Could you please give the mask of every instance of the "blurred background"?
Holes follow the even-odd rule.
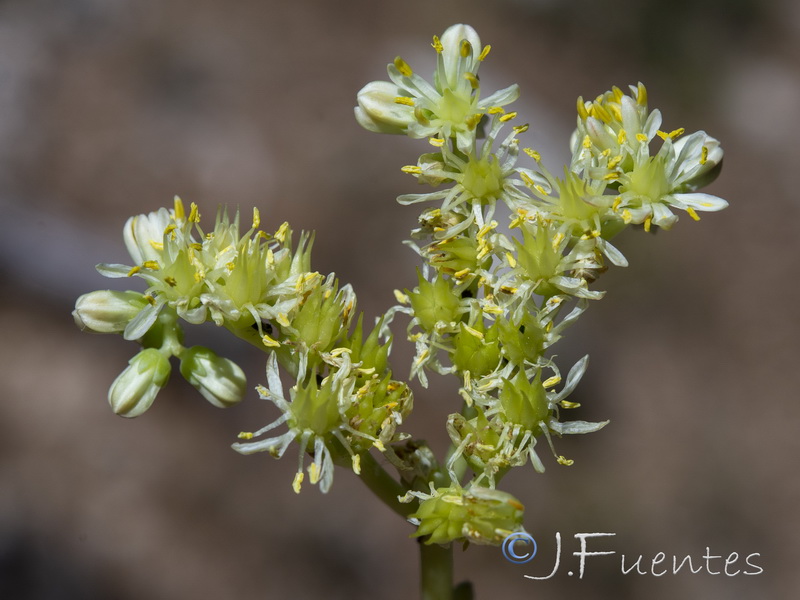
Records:
[[[526,527],[540,542],[540,557],[523,567],[506,562],[497,548],[456,549],[456,577],[472,579],[478,598],[675,599],[795,598],[800,592],[798,340],[800,324],[797,163],[800,158],[800,4],[791,0],[541,0],[368,2],[216,0],[1,0],[0,10],[0,331],[5,341],[0,348],[0,599],[355,598],[405,599],[418,595],[417,549],[409,526],[377,502],[352,474],[339,470],[327,497],[310,485],[297,497],[292,491],[294,450],[280,463],[265,455],[243,457],[228,449],[238,431],[258,428],[276,416],[254,393],[239,407],[219,412],[176,375],[148,414],[132,422],[111,414],[106,389],[137,349],[120,338],[80,334],[69,315],[78,294],[115,284],[93,271],[97,262],[128,262],[120,231],[127,216],[170,205],[176,193],[212,219],[218,205],[260,209],[266,230],[288,220],[297,229],[316,229],[315,268],[352,283],[370,319],[393,302],[392,289],[414,286],[416,258],[401,242],[415,224],[416,210],[400,207],[393,198],[416,187],[399,169],[424,151],[417,141],[366,133],[352,119],[356,92],[370,80],[385,79],[385,65],[399,53],[420,72],[434,65],[430,37],[456,22],[471,23],[493,50],[480,74],[486,90],[520,83],[519,120],[532,123],[523,143],[540,149],[550,169],[560,170],[575,121],[575,99],[643,80],[666,128],[704,129],[724,143],[726,165],[710,192],[730,200],[730,208],[696,223],[685,218],[669,233],[628,232],[618,243],[632,265],[608,272],[596,287],[609,290],[556,347],[563,370],[587,352],[592,361],[574,399],[583,405],[574,418],[612,421],[601,433],[558,441],[558,450],[576,462],[568,469],[546,458],[546,474],[519,468],[502,483],[526,505]],[[762,575],[621,575],[619,559],[648,561],[659,552],[671,556],[741,556],[729,570],[746,569],[743,557],[756,552]],[[409,430],[443,448],[445,416],[458,405],[452,384],[418,392]],[[263,359],[210,327],[189,334],[245,366],[253,385],[263,382]],[[590,549],[617,551],[615,557],[589,557],[583,581],[569,575],[579,532],[613,532],[617,536],[590,543]],[[523,578],[551,573],[556,531],[563,537],[562,569],[547,582]],[[409,364],[407,345],[400,334],[394,344],[401,373]]]

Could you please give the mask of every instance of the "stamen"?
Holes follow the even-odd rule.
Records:
[[[409,65],[398,55],[393,61],[394,65],[402,75],[406,77],[410,77],[413,73],[413,71]]]

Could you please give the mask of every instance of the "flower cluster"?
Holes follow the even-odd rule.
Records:
[[[433,149],[402,170],[434,190],[398,196],[400,204],[434,203],[423,211],[409,243],[425,261],[415,289],[395,292],[400,304],[393,310],[409,314],[408,337],[417,347],[411,374],[427,387],[427,372],[456,375],[461,381],[462,410],[449,416],[446,428],[453,443],[446,466],[453,489],[438,489],[424,497],[416,518],[420,534],[440,542],[472,537],[444,516],[470,496],[483,497],[510,468],[530,462],[538,472],[545,468],[534,447],[543,438],[561,465],[573,464],[554,450],[553,436],[597,431],[608,422],[561,421],[561,411],[579,407],[568,399],[587,367],[587,356],[571,368],[564,381],[548,350],[602,292],[591,285],[610,264],[626,267],[628,261],[610,240],[631,224],[668,229],[677,219],[671,209],[682,209],[697,221],[699,211],[717,211],[728,205],[724,200],[695,190],[714,179],[723,159],[719,143],[702,131],[683,137],[683,129],[661,132],[661,112],[648,110],[646,88],[639,83],[626,95],[617,87],[589,102],[578,99],[577,127],[571,142],[573,157],[560,178],[543,167],[540,154],[529,147],[521,150],[535,162],[532,168],[519,166],[520,138],[529,125],[510,126],[518,115],[504,108],[519,95],[515,85],[482,99],[477,70],[489,52],[471,26],[455,25],[433,41],[438,60],[432,83],[425,82],[400,57],[387,67],[391,82],[374,82],[361,89],[355,111],[359,124],[372,131],[427,138]],[[498,204],[507,206],[511,220],[504,229],[495,217]],[[657,138],[662,142],[657,152],[650,151]],[[475,475],[464,485],[467,467]]]
[[[242,433],[235,449],[245,454],[265,450],[279,457],[293,440],[299,443],[301,460],[294,486],[297,491],[304,477],[302,455],[308,450],[314,457],[308,469],[311,483],[320,482],[324,492],[330,487],[335,453],[350,455],[355,472],[359,470],[360,454],[374,446],[385,451],[386,445],[403,437],[396,430],[412,407],[412,394],[406,385],[393,379],[387,362],[390,343],[383,319],[364,339],[363,314],[353,326],[356,298],[350,286],[339,287],[333,274],[326,277],[310,270],[311,238],[304,234],[293,249],[291,228],[285,222],[273,234],[259,230],[260,214],[254,209],[252,227],[241,235],[238,214],[232,219],[220,211],[212,231],[203,232],[197,207],[192,204],[188,216],[181,200],[176,198],[172,209],[131,217],[124,226],[124,239],[134,265],[99,264],[99,273],[112,278],[140,277],[148,284],[145,292],[96,291],[78,298],[73,315],[80,328],[102,333],[121,333],[125,339],[138,341],[142,348],[110,388],[109,401],[115,413],[129,417],[139,416],[149,408],[171,373],[170,357],[179,358],[181,374],[211,403],[222,408],[240,402],[246,391],[245,375],[235,363],[202,346],[184,347],[182,322],[198,325],[209,320],[269,353],[267,379],[270,388],[258,387],[260,397],[271,400],[283,413],[276,421],[256,433]],[[278,372],[278,362],[297,381],[290,391],[291,401],[285,400]],[[285,422],[290,430],[277,438],[253,440]]]
[[[173,207],[129,218],[122,234],[133,264],[98,264],[98,271],[106,277],[144,280],[144,292],[100,290],[79,297],[73,315],[80,328],[97,333],[117,333],[141,347],[109,389],[109,401],[115,413],[132,418],[146,412],[170,377],[173,358],[180,362],[179,373],[216,407],[236,405],[245,395],[246,377],[238,365],[203,346],[185,347],[183,327],[212,321],[266,353],[266,384],[255,389],[281,413],[258,431],[240,433],[234,449],[246,455],[264,451],[281,458],[293,442],[298,446],[298,465],[292,488],[298,493],[305,478],[325,492],[331,487],[335,465],[349,466],[383,500],[417,527],[415,535],[428,544],[458,541],[495,544],[522,528],[523,504],[496,487],[511,468],[531,463],[536,472],[546,469],[538,450],[547,447],[560,465],[573,463],[555,450],[555,437],[598,431],[608,423],[562,419],[562,414],[580,407],[571,397],[588,366],[588,356],[577,361],[563,378],[551,348],[602,292],[593,286],[609,265],[627,266],[627,260],[611,240],[629,226],[669,229],[677,220],[676,209],[699,221],[698,212],[721,210],[726,201],[698,190],[718,175],[723,154],[718,141],[701,131],[684,136],[683,129],[661,131],[661,112],[649,109],[646,88],[638,83],[626,93],[615,87],[591,101],[577,100],[577,127],[571,139],[572,158],[559,177],[546,170],[536,149],[519,147],[528,124],[515,124],[518,114],[506,109],[519,95],[517,84],[483,97],[477,71],[490,52],[470,26],[457,24],[432,40],[438,63],[430,83],[399,56],[388,67],[389,81],[370,82],[357,94],[356,121],[370,131],[426,139],[430,147],[402,170],[430,189],[397,197],[400,204],[423,206],[409,244],[424,262],[412,289],[395,290],[396,303],[369,328],[357,310],[353,288],[311,269],[312,236],[303,233],[295,246],[288,222],[271,232],[261,231],[259,210],[253,210],[252,226],[242,235],[239,216],[219,210],[212,230],[201,229],[199,209],[176,198]],[[441,463],[427,444],[399,430],[414,405],[409,385],[395,379],[389,361],[392,319],[399,313],[408,315],[407,337],[416,347],[410,375],[427,388],[429,373],[458,377],[458,405],[445,424],[452,445]],[[372,455],[376,453],[398,470],[399,481],[388,475]],[[533,159],[532,167],[518,164],[520,157]],[[416,511],[403,504],[417,501]],[[511,216],[501,225],[503,210]]]

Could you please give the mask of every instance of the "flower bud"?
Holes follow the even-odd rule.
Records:
[[[235,405],[243,399],[246,389],[246,377],[241,368],[232,361],[218,356],[210,349],[200,346],[194,346],[185,350],[181,357],[180,371],[184,378],[190,383],[212,404],[220,408],[224,408]]]
[[[404,95],[399,88],[390,82],[382,81],[373,81],[360,90],[357,95],[358,105],[355,110],[356,119],[361,126],[370,131],[379,133],[404,134],[409,124],[414,122],[413,108],[407,105],[398,103],[394,100]]]
[[[148,348],[140,352],[129,361],[129,366],[116,378],[109,391],[108,399],[113,411],[117,414],[129,418],[136,417],[144,413],[152,404],[159,390],[166,385],[170,374],[171,368],[168,358],[154,348]]]
[[[409,517],[420,523],[414,537],[429,536],[425,544],[444,544],[462,538],[474,543],[499,545],[510,533],[522,530],[522,521],[524,506],[512,495],[498,490],[476,486],[466,489],[455,485],[448,488],[439,488],[433,496],[421,502],[419,509]]]
[[[76,325],[82,329],[97,333],[122,333],[128,324],[140,311],[147,303],[143,294],[132,291],[125,291],[99,290],[80,296],[76,302],[75,309],[72,313]]]

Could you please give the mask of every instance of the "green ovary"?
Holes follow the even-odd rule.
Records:
[[[653,202],[657,202],[671,191],[666,175],[663,163],[657,155],[645,163],[636,167],[629,175],[629,179],[627,183],[619,189],[622,192],[631,192],[636,195],[649,198]]]
[[[461,184],[465,190],[478,200],[486,200],[492,198],[497,198],[502,190],[503,179],[500,166],[497,161],[493,161],[485,159],[478,160],[470,160],[466,167]]]
[[[472,106],[471,99],[456,95],[451,89],[445,89],[441,100],[437,108],[436,112],[439,119],[455,124],[461,124],[465,122],[472,111]]]

